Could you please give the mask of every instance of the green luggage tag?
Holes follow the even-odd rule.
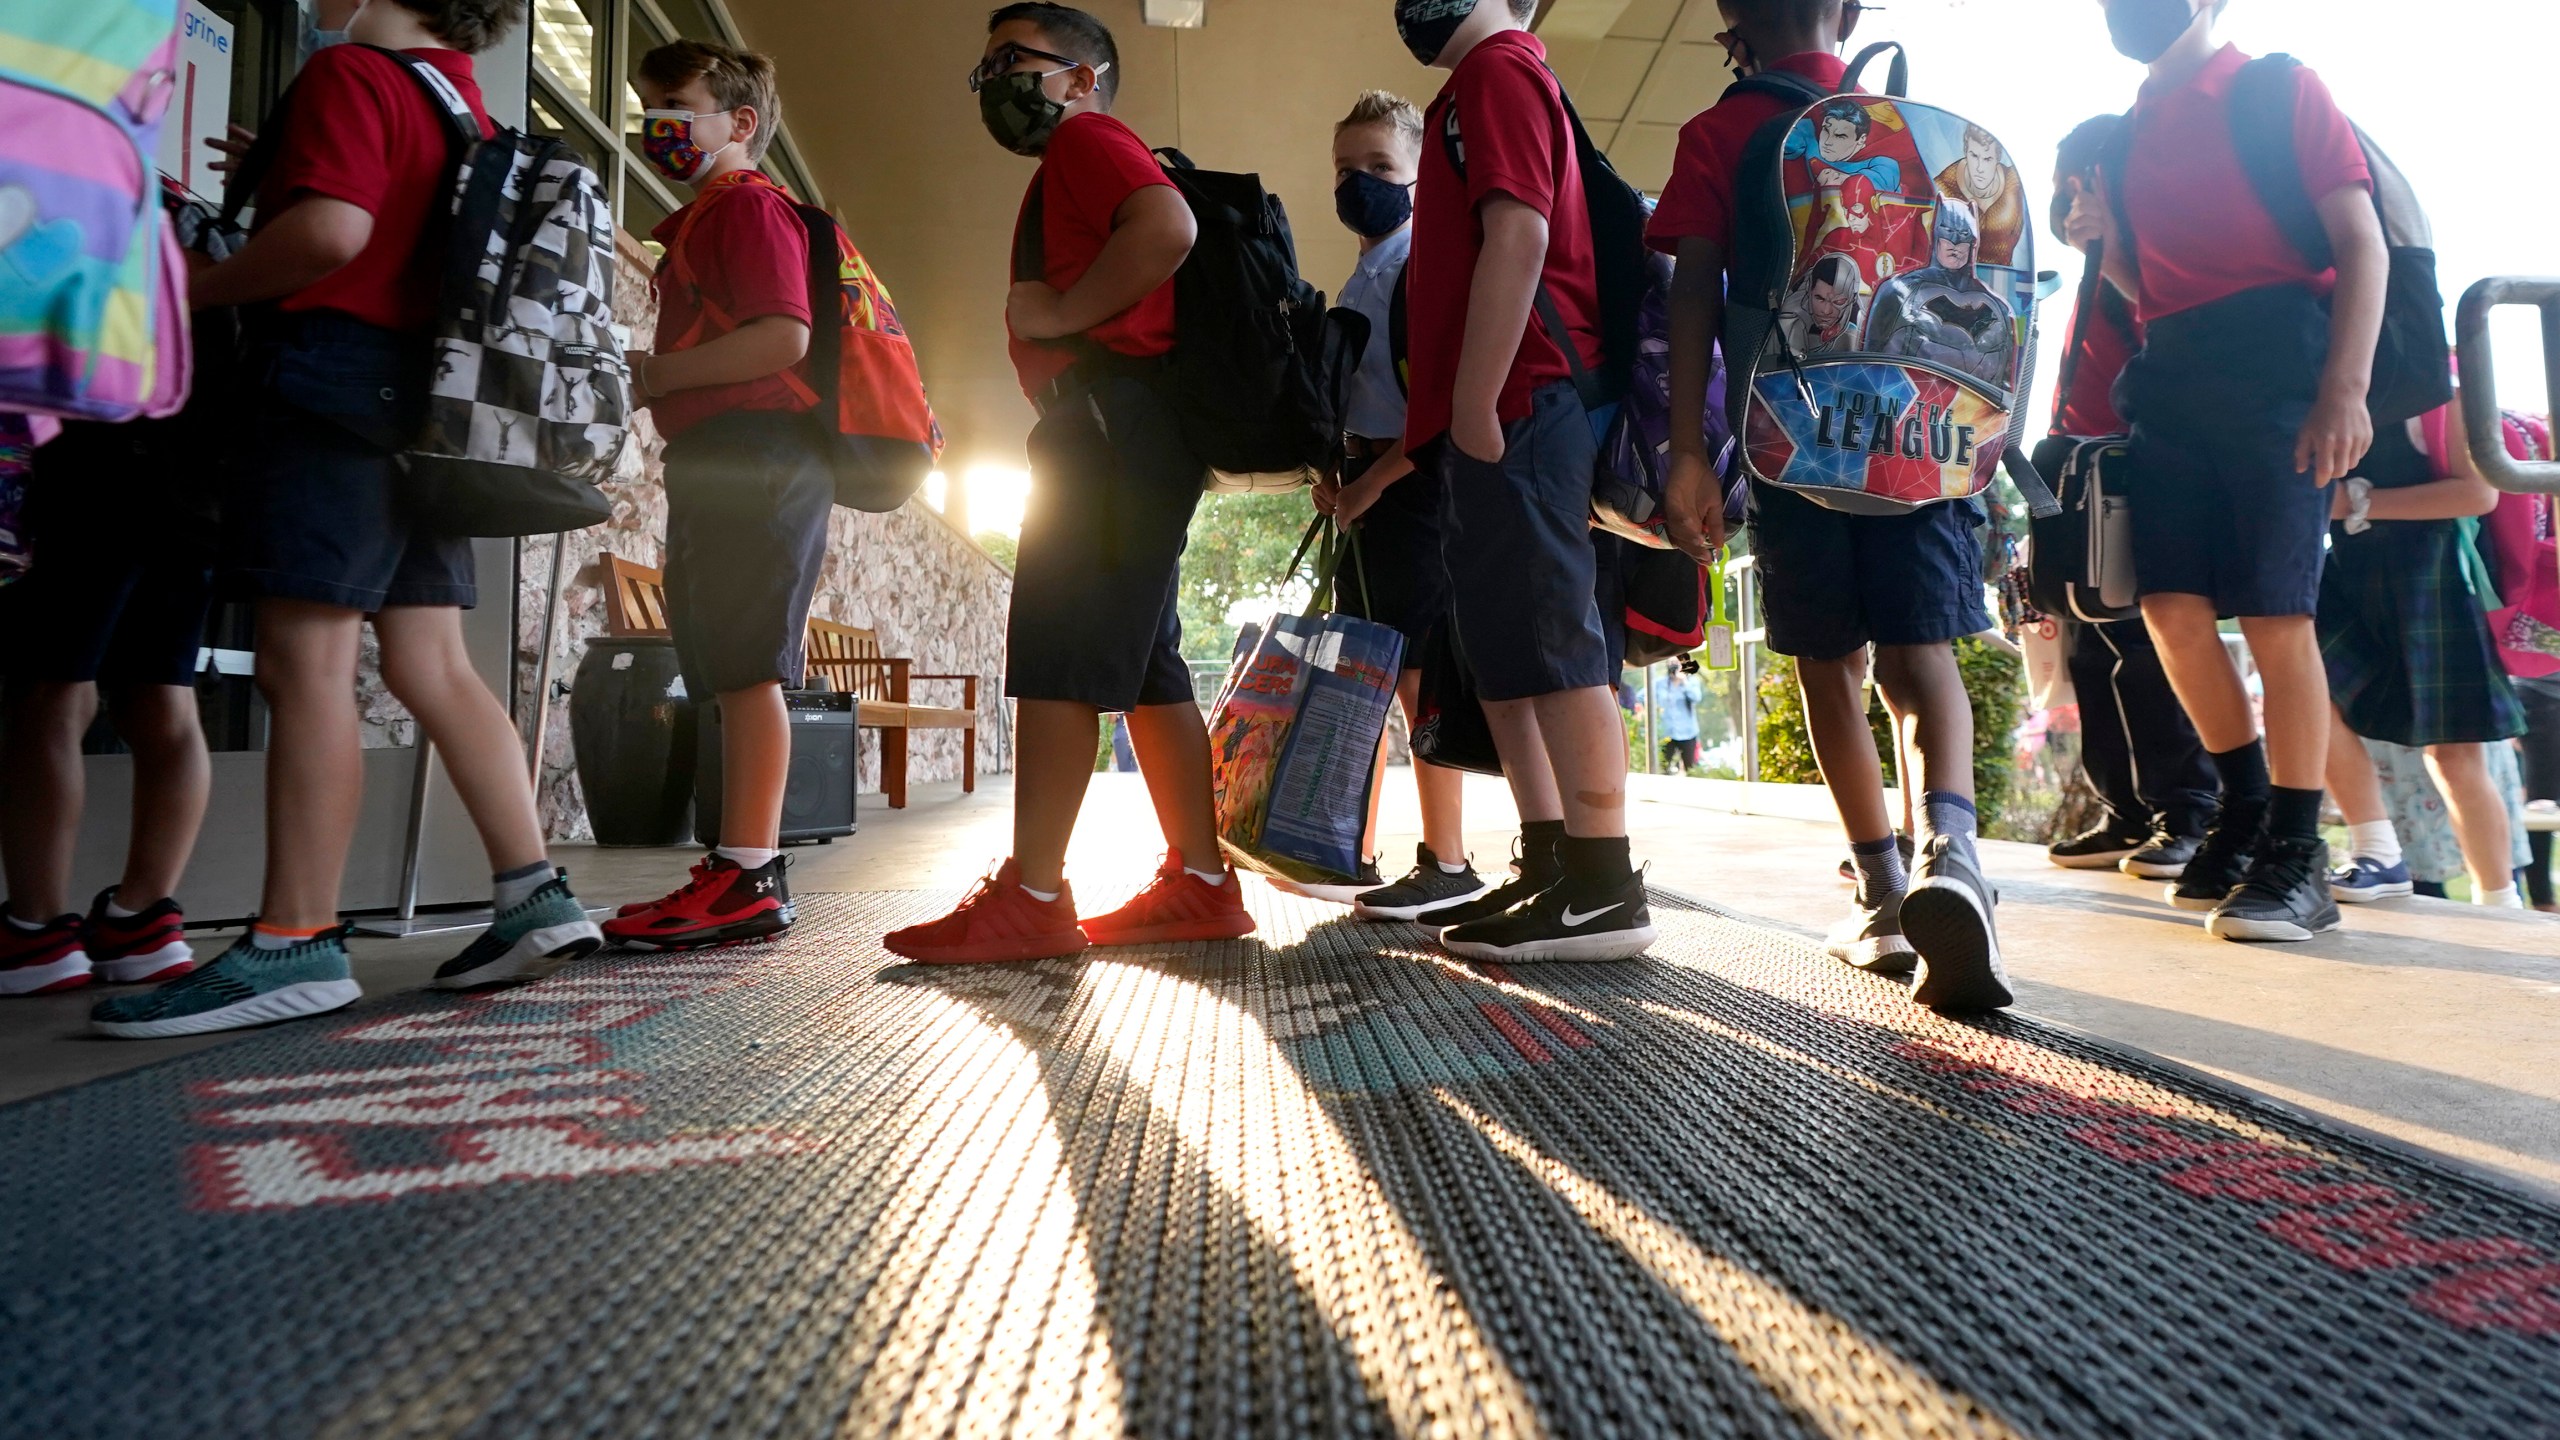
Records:
[[[1704,646],[1706,653],[1706,668],[1717,671],[1738,670],[1740,663],[1736,634],[1729,610],[1723,557],[1720,552],[1710,565],[1708,578],[1711,597],[1710,616],[1704,630]]]

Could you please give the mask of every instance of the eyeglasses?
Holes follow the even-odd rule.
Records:
[[[973,94],[979,92],[984,85],[1004,76],[1027,59],[1051,61],[1070,69],[1084,67],[1086,62],[1016,44],[1007,44],[990,53],[967,77],[968,88]],[[1095,67],[1097,75],[1106,67]]]

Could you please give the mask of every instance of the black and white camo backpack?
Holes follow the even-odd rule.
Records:
[[[414,76],[453,126],[458,159],[444,242],[445,268],[424,427],[404,455],[407,500],[416,516],[443,533],[488,537],[546,534],[589,527],[609,517],[612,506],[597,486],[615,474],[630,433],[630,375],[612,328],[615,228],[607,190],[598,175],[561,141],[502,128],[485,140],[464,98],[434,66],[401,52],[384,50]]]

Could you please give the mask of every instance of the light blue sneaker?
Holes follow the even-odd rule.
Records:
[[[2349,865],[2331,872],[2330,885],[2334,898],[2341,903],[2362,904],[2414,895],[2413,875],[2405,862],[2384,867],[2369,857],[2355,857]]]
[[[185,977],[140,994],[114,998],[92,1008],[92,1029],[107,1037],[137,1039],[164,1038],[238,1029],[325,1013],[353,1004],[363,992],[352,976],[346,945],[347,930],[334,927],[285,950],[259,950],[246,935],[212,963]]]
[[[534,980],[548,976],[569,961],[592,953],[603,946],[603,935],[568,888],[566,871],[558,871],[521,904],[496,916],[492,924],[461,953],[438,970],[432,982],[434,989],[465,990],[517,980]]]

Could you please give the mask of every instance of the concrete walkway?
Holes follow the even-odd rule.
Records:
[[[2305,946],[2255,949],[2209,940],[2196,917],[2168,909],[2155,885],[2052,868],[2034,847],[1991,844],[1985,857],[2004,894],[2003,936],[2023,1011],[2206,1071],[2310,1111],[2488,1168],[2547,1195],[2560,1196],[2560,920],[2420,900],[2350,911],[2348,931]],[[1654,880],[1781,931],[1818,936],[1842,910],[1847,890],[1833,871],[1843,849],[1822,792],[1639,777],[1631,816],[1638,858],[1652,862]],[[971,797],[951,787],[919,787],[911,809],[893,814],[867,796],[860,836],[795,852],[794,889],[803,893],[961,888],[1008,849],[1009,784],[997,777]],[[232,1038],[140,1043],[89,1039],[84,1018],[98,991],[0,1003],[0,1102],[28,1097]],[[1138,885],[1161,845],[1137,776],[1097,776],[1071,860],[1087,909],[1104,908]],[[645,898],[677,884],[696,853],[564,847],[559,857],[591,905]],[[417,986],[468,937],[358,942],[358,976],[373,994]],[[1499,782],[1470,780],[1471,845],[1488,871],[1506,860],[1514,816]],[[1389,873],[1408,863],[1418,824],[1405,772],[1391,771],[1383,803]],[[203,936],[199,953],[217,954],[224,937]]]

